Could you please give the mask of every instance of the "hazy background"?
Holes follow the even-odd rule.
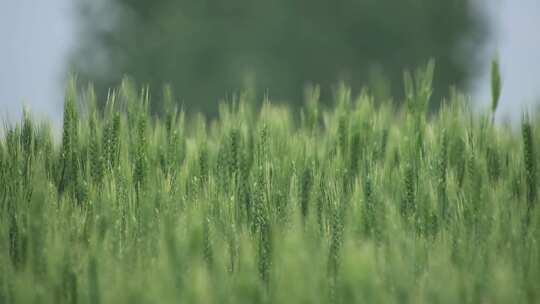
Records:
[[[534,109],[540,105],[540,78],[537,72],[540,68],[540,19],[540,1],[534,0],[522,0],[518,1],[504,0],[498,0],[492,1],[486,0],[482,6],[489,15],[490,25],[495,35],[491,39],[485,50],[483,61],[489,61],[491,56],[499,55],[501,63],[501,71],[503,79],[503,87],[500,106],[499,119],[509,119],[513,121],[518,121],[525,110]],[[485,66],[482,75],[472,82],[469,91],[471,95],[484,104],[489,103],[490,98],[489,73],[489,66]]]
[[[327,92],[336,81],[342,79],[357,87],[368,83],[378,85],[381,79],[388,79],[389,86],[381,89],[399,96],[402,67],[416,67],[431,54],[438,60],[437,93],[442,96],[448,84],[456,84],[482,103],[489,102],[489,61],[497,53],[501,62],[503,81],[500,117],[518,118],[526,105],[535,105],[540,95],[540,35],[536,29],[540,27],[540,4],[539,0],[445,1],[423,1],[430,4],[421,11],[409,9],[411,1],[403,1],[405,6],[395,10],[391,1],[296,1],[294,8],[287,5],[293,1],[275,1],[263,7],[249,7],[245,0],[225,1],[202,1],[203,5],[189,5],[190,1],[161,1],[119,0],[112,1],[34,0],[3,0],[0,9],[0,115],[4,121],[18,119],[23,105],[28,105],[34,113],[51,117],[58,126],[61,116],[64,80],[69,71],[76,71],[82,80],[92,80],[102,93],[108,86],[116,84],[124,73],[130,73],[138,83],[150,83],[157,93],[162,82],[171,82],[187,108],[212,113],[218,98],[251,81],[260,92],[269,87],[271,97],[299,102],[303,84],[307,82],[321,83]],[[341,11],[334,11],[334,5],[325,7],[325,3],[342,3]],[[464,3],[477,9],[461,9]],[[261,6],[269,1],[257,1]],[[312,7],[315,2],[322,5]]]

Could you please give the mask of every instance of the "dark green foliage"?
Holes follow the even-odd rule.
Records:
[[[531,210],[536,203],[537,195],[537,168],[536,163],[537,159],[536,157],[531,124],[528,117],[523,118],[522,127],[523,149],[523,159],[524,167],[527,198],[527,211],[527,220],[528,222]]]
[[[345,159],[348,155],[348,151],[349,131],[349,124],[347,115],[343,114],[339,116],[338,125],[338,142],[339,152],[341,156],[341,157]]]
[[[258,157],[258,164],[265,164],[269,157],[269,147],[268,149],[269,143],[268,126],[263,121],[260,131],[257,145]]]
[[[203,257],[209,268],[212,268],[214,261],[212,246],[212,243],[210,234],[209,219],[205,218],[203,220]]]
[[[241,147],[240,146],[240,135],[239,130],[235,129],[233,129],[230,133],[230,141],[229,154],[228,152],[229,158],[229,173],[231,177],[231,178],[235,178],[238,174],[240,158],[241,158],[240,151]]]
[[[109,153],[109,161],[111,168],[115,168],[119,161],[120,145],[120,138],[119,140],[120,132],[120,128],[121,122],[119,113],[115,113],[112,124],[111,134],[109,140],[109,146],[110,144]]]
[[[166,155],[167,159],[165,165],[166,174],[172,178],[176,178],[175,173],[177,172],[176,168],[183,162],[185,155],[184,118],[184,113],[182,112],[178,113],[176,106],[172,104],[174,101],[170,87],[165,87],[165,122],[167,146]]]
[[[146,116],[141,114],[138,120],[136,132],[137,139],[136,140],[136,149],[133,178],[135,184],[138,191],[141,191],[147,181],[148,169],[148,149],[147,145],[146,132],[147,120]]]
[[[101,304],[101,299],[100,290],[98,278],[98,263],[95,257],[91,257],[89,262],[88,269],[88,282],[89,304]]]
[[[482,176],[479,171],[480,170],[474,149],[473,147],[469,147],[469,150],[467,154],[465,184],[467,196],[467,204],[464,212],[465,220],[467,221],[468,227],[472,227],[477,225],[480,215],[482,201],[481,200],[481,196]]]
[[[34,129],[33,122],[27,111],[25,110],[23,114],[23,124],[21,133],[21,143],[23,151],[22,150],[24,156],[29,157],[33,154],[34,134]]]
[[[90,160],[90,170],[93,181],[97,185],[101,184],[103,178],[104,172],[104,163],[101,149],[97,124],[96,114],[94,113],[90,118],[89,122],[90,136],[90,144],[89,148]]]
[[[447,221],[449,216],[448,211],[448,206],[449,202],[448,197],[448,188],[447,184],[448,176],[448,136],[448,131],[445,129],[443,129],[440,136],[438,161],[437,165],[438,175],[437,188],[439,204],[441,218],[445,221]]]
[[[376,221],[377,217],[376,210],[376,205],[373,188],[373,183],[372,178],[368,165],[366,165],[364,174],[362,179],[363,193],[364,193],[362,209],[362,216],[363,226],[364,232],[368,235],[373,235],[377,229],[377,225]]]
[[[499,68],[499,64],[497,60],[493,60],[491,64],[491,82],[492,104],[492,110],[493,116],[494,116],[497,109],[501,92],[501,78]]]
[[[258,269],[260,278],[267,287],[270,282],[271,256],[271,252],[272,248],[271,243],[271,234],[270,225],[267,221],[260,224],[259,232],[258,247]]]
[[[487,28],[486,19],[481,12],[477,12],[471,0],[389,0],[369,1],[343,0],[338,3],[332,0],[313,0],[306,2],[283,0],[241,0],[196,2],[184,0],[141,1],[125,0],[113,0],[97,6],[91,1],[78,1],[79,25],[83,34],[74,57],[74,70],[85,80],[95,81],[102,97],[106,95],[109,88],[118,84],[125,73],[131,75],[138,84],[149,84],[154,91],[169,81],[188,112],[200,110],[208,114],[217,114],[216,101],[236,90],[248,86],[261,95],[268,90],[276,100],[289,100],[292,104],[301,105],[302,87],[307,83],[321,84],[321,102],[331,104],[331,87],[337,80],[345,80],[355,85],[355,91],[367,84],[377,87],[388,88],[393,95],[401,96],[401,73],[403,69],[418,66],[426,58],[434,56],[440,67],[435,85],[438,96],[445,96],[448,84],[465,85],[474,72],[470,67],[477,65],[476,56],[464,56],[460,51],[463,41],[469,41],[470,53],[474,54],[482,48]],[[153,109],[157,111],[161,109],[159,92],[155,92]],[[438,106],[438,100],[430,106]],[[253,102],[259,102],[256,96]]]
[[[449,162],[455,173],[459,186],[462,186],[465,174],[465,145],[463,139],[459,138],[452,140],[450,147],[449,156]]]
[[[327,203],[326,198],[327,200],[326,183],[325,177],[324,170],[319,176],[317,193],[316,206],[316,215],[317,223],[319,227],[319,232],[321,235],[324,231],[325,227],[325,223],[323,222],[324,218],[323,217],[325,213],[325,204]]]
[[[384,158],[385,154],[386,154],[388,142],[388,138],[389,134],[388,129],[384,129],[382,134],[380,146],[379,155],[380,158]]]
[[[341,203],[334,207],[331,214],[330,239],[330,244],[328,262],[328,273],[330,281],[331,287],[330,286],[331,293],[333,289],[332,285],[336,283],[338,273],[340,264],[340,251],[342,246],[343,238],[343,215],[344,209],[343,203]]]
[[[6,173],[8,169],[4,159],[5,158],[4,151],[3,142],[0,141],[0,182],[4,182],[5,177],[5,173]]]
[[[174,282],[175,288],[177,293],[179,293],[183,284],[183,277],[182,273],[183,269],[183,262],[181,258],[179,248],[178,250],[176,238],[174,233],[174,229],[171,225],[171,223],[166,223],[165,231],[164,234],[167,257],[170,266],[172,277],[174,278]]]
[[[78,303],[78,292],[77,277],[75,273],[71,270],[67,264],[66,265],[62,273],[62,283],[61,287],[62,299],[65,303],[74,304]]]
[[[352,135],[351,141],[350,156],[350,166],[349,170],[350,170],[352,176],[356,176],[358,170],[359,162],[361,158],[361,154],[360,151],[361,149],[360,144],[361,146],[360,137],[360,132],[357,130],[355,130]]]
[[[404,196],[402,202],[401,209],[401,213],[404,217],[408,218],[414,215],[416,211],[416,179],[414,170],[412,166],[407,165],[403,173],[403,178],[404,190],[403,194]]]
[[[434,74],[435,64],[434,60],[430,60],[425,67],[417,70],[414,75],[407,71],[404,72],[405,101],[409,113],[419,117],[423,115],[427,112],[433,88],[432,85]]]
[[[71,80],[68,85],[66,92],[64,107],[62,142],[62,146],[60,154],[62,161],[60,165],[59,175],[58,190],[59,194],[61,194],[66,190],[75,193],[79,176],[78,173],[79,162],[78,155],[78,115],[76,101],[77,94],[75,86],[75,80]]]
[[[266,196],[267,185],[264,167],[261,166],[257,169],[255,182],[254,186],[253,209],[252,227],[252,231],[261,231],[263,228],[263,226],[268,224],[267,203],[267,194]]]
[[[488,171],[489,176],[492,181],[498,181],[501,175],[501,164],[500,157],[498,151],[490,146],[488,146],[486,152],[486,156]]]
[[[311,164],[307,163],[305,167],[302,174],[301,178],[300,191],[300,201],[301,213],[304,219],[308,214],[311,197],[311,190],[313,182],[312,172],[311,168]]]
[[[315,132],[318,128],[320,116],[320,104],[319,106],[320,98],[320,87],[318,86],[312,87],[314,86],[307,86],[304,92],[305,104],[305,114],[304,112],[306,122],[306,126],[311,132]]]
[[[249,180],[250,180],[250,165],[248,160],[247,151],[242,154],[240,170],[239,175],[238,186],[238,190],[237,192],[239,205],[238,208],[242,216],[246,216],[247,220],[250,221],[252,216],[251,196]]]
[[[199,160],[200,180],[203,185],[207,183],[208,179],[209,170],[209,166],[208,161],[209,163],[208,154],[208,150],[206,144],[207,143],[202,143],[201,146],[199,153]]]
[[[15,269],[19,270],[25,266],[27,259],[27,251],[28,239],[26,231],[21,229],[22,224],[18,222],[16,216],[13,211],[10,212],[8,228],[8,249],[10,258]]]

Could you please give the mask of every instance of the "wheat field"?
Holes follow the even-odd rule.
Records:
[[[165,89],[161,113],[149,112],[150,90],[135,88],[128,80],[111,93],[101,109],[91,87],[79,90],[72,80],[66,88],[63,127],[56,138],[48,123],[37,121],[27,110],[20,123],[6,126],[0,143],[0,303],[448,303],[537,303],[540,299],[540,212],[537,206],[540,129],[533,113],[524,114],[520,129],[493,123],[502,85],[496,64],[493,69],[493,106],[488,111],[472,112],[467,97],[454,90],[437,112],[428,112],[433,72],[432,64],[414,73],[405,73],[405,100],[401,108],[386,100],[375,100],[367,89],[353,96],[344,84],[336,90],[332,107],[321,105],[317,86],[306,90],[304,106],[298,113],[265,97],[261,107],[254,106],[253,96],[247,91],[221,104],[218,118],[208,119],[201,115],[186,116],[177,106],[173,94]]]

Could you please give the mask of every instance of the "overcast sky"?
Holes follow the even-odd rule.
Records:
[[[46,115],[57,124],[61,117],[63,97],[63,86],[66,67],[66,57],[73,44],[73,23],[70,4],[72,0],[2,0],[0,7],[0,120],[14,121],[19,119],[23,105],[27,105],[35,115]]]
[[[490,17],[495,36],[486,49],[484,56],[487,63],[498,54],[501,64],[501,71],[503,82],[498,119],[510,119],[518,122],[524,110],[538,107],[540,103],[540,17],[540,0],[484,0],[490,5],[485,5]],[[476,99],[486,104],[490,104],[490,67],[488,63],[482,76],[471,85],[470,94]]]
[[[23,105],[27,105],[36,115],[44,115],[52,119],[58,126],[61,118],[67,55],[74,44],[74,23],[72,17],[70,4],[74,0],[2,0],[0,7],[0,120],[18,120]],[[494,54],[498,53],[501,63],[503,82],[500,117],[519,118],[526,105],[531,106],[537,104],[540,91],[540,0],[485,0],[486,8],[490,14],[491,22],[496,34],[483,56],[488,63]],[[485,103],[489,103],[489,72],[486,68],[481,77],[471,84],[470,94],[475,98]]]

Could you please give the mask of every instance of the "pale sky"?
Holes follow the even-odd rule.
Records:
[[[498,55],[500,60],[503,83],[498,115],[498,119],[509,119],[515,122],[520,120],[523,111],[540,106],[540,0],[486,0],[485,3],[489,3],[485,8],[489,10],[489,14],[495,35],[487,48],[483,58],[489,63],[493,57]],[[490,73],[488,64],[482,76],[471,85],[470,93],[474,99],[478,100],[486,105],[490,103]]]
[[[49,117],[59,126],[61,117],[66,68],[66,58],[74,43],[74,23],[71,6],[72,0],[2,0],[0,7],[0,120],[15,121],[19,119],[23,105],[27,105],[35,115]],[[495,36],[485,51],[484,58],[488,63],[496,53],[500,59],[503,82],[499,119],[507,117],[517,121],[525,108],[539,105],[540,84],[540,0],[484,0],[485,7],[490,13],[491,24],[495,32]],[[479,78],[470,85],[469,93],[475,100],[479,100],[485,104],[489,103],[489,70],[486,69]]]
[[[72,8],[70,6],[71,0],[2,0],[0,6],[0,120],[18,121],[24,104],[29,107],[35,116],[46,116],[53,120],[55,125],[61,118],[63,99],[63,90],[66,67],[66,59],[74,40],[73,29],[73,21],[71,17]]]

